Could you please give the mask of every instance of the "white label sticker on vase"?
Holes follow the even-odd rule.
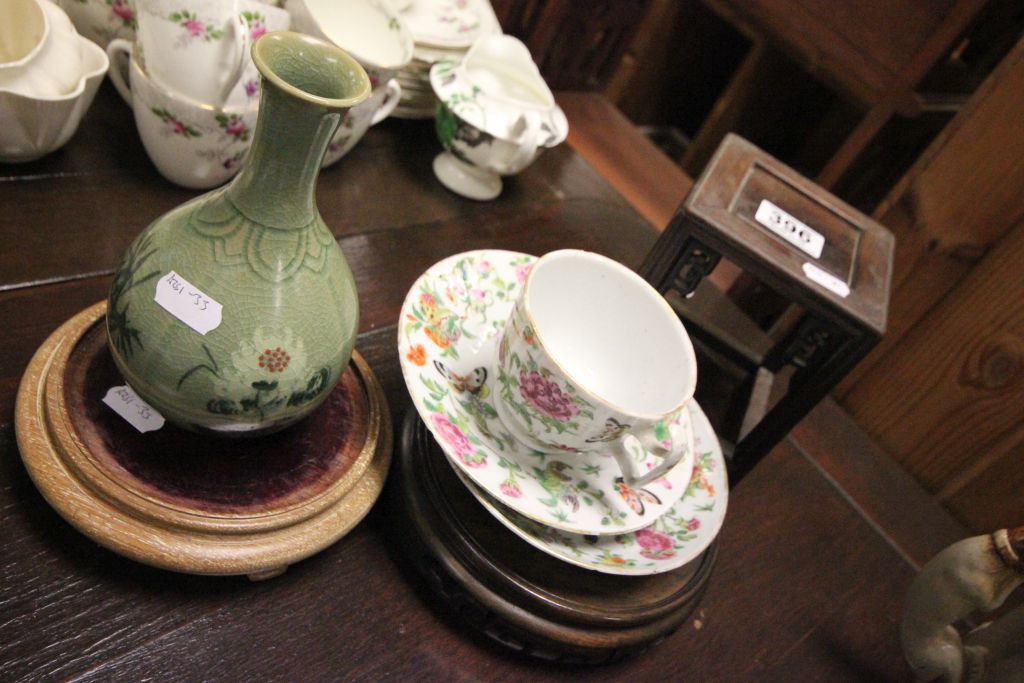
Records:
[[[755,215],[756,221],[814,258],[820,259],[826,238],[812,228],[781,209],[765,198],[760,204]]]
[[[204,335],[220,325],[222,317],[222,305],[201,291],[175,272],[171,271],[158,281],[154,298],[159,305],[196,331]]]
[[[850,294],[850,288],[846,283],[812,263],[806,262],[802,267],[805,274],[808,278],[838,295],[845,298]]]
[[[160,429],[165,423],[163,416],[139,397],[128,385],[111,387],[104,397],[102,401],[138,430],[143,433]]]

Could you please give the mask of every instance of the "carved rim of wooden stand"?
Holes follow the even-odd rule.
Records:
[[[15,412],[16,437],[23,460],[31,478],[49,504],[74,527],[108,549],[141,562],[161,568],[195,574],[269,576],[321,550],[343,537],[368,513],[383,488],[392,453],[390,417],[383,391],[365,360],[355,351],[351,362],[366,393],[368,408],[367,438],[351,468],[330,487],[307,500],[263,514],[245,515],[192,511],[149,498],[120,484],[97,464],[72,425],[64,397],[64,372],[72,351],[85,334],[106,313],[105,301],[79,312],[60,327],[39,347],[29,364],[19,387]]]
[[[219,533],[251,533],[290,526],[310,517],[335,504],[348,493],[364,474],[376,450],[376,440],[381,427],[381,407],[385,402],[380,392],[371,391],[367,381],[369,367],[357,352],[353,353],[352,363],[369,405],[369,421],[366,440],[357,458],[343,476],[314,498],[297,502],[290,506],[256,514],[198,512],[164,501],[154,500],[143,493],[125,487],[89,450],[70,417],[66,399],[64,369],[77,344],[94,325],[100,323],[107,307],[104,301],[88,309],[66,323],[65,341],[53,354],[53,371],[49,372],[45,384],[45,412],[48,430],[55,445],[78,479],[88,485],[100,496],[129,514],[146,517],[160,525],[171,525],[186,529]]]
[[[495,566],[486,548],[463,529],[459,534],[451,525],[457,522],[442,494],[425,485],[426,496],[410,496],[408,490],[418,486],[416,477],[427,477],[426,450],[433,438],[412,409],[403,422],[399,448],[403,449],[395,493],[406,510],[411,554],[431,587],[472,624],[494,639],[507,645],[516,642],[540,658],[552,648],[560,654],[553,659],[580,657],[593,662],[610,661],[639,650],[676,630],[699,604],[717,555],[717,539],[693,562],[692,573],[678,591],[656,604],[646,606],[647,618],[642,619],[628,609],[589,610],[573,600],[552,593],[508,567]],[[655,577],[605,577],[625,581],[650,580]],[[584,581],[589,571],[573,567]],[[406,448],[415,454],[412,471]]]

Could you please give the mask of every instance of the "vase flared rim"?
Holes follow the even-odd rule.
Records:
[[[262,76],[282,90],[305,101],[332,109],[348,109],[358,104],[367,98],[371,91],[371,84],[365,69],[349,54],[335,45],[312,36],[290,31],[278,31],[265,34],[255,41],[252,48],[252,58]],[[326,97],[309,91],[283,78],[275,67],[269,52],[279,45],[285,45],[297,51],[304,47],[319,52],[324,58],[334,60],[355,75],[351,95],[339,98]]]

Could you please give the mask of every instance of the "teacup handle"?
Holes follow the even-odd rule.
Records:
[[[376,125],[388,117],[400,101],[402,91],[400,83],[394,77],[387,82],[385,98],[380,108],[376,111],[371,119],[370,126]]]
[[[133,48],[133,43],[127,40],[118,38],[111,40],[107,46],[106,50],[110,63],[108,74],[112,82],[119,93],[128,105],[132,106],[132,96],[129,84],[126,81],[120,67],[120,62],[117,56],[120,52],[127,56],[130,70],[130,65],[131,55]]]
[[[516,125],[523,125],[523,131],[515,140],[517,147],[515,152],[500,172],[504,174],[513,174],[518,172],[532,161],[537,149],[540,136],[540,118],[535,112],[525,112]]]
[[[638,488],[664,476],[678,464],[687,451],[689,443],[685,430],[674,422],[666,422],[672,442],[670,448],[665,448],[656,437],[654,426],[627,434],[618,441],[613,453],[627,483],[633,488]],[[636,470],[636,463],[627,450],[625,441],[631,437],[636,438],[647,451],[663,458],[659,465],[644,473],[638,474]]]
[[[247,63],[247,57],[250,47],[250,34],[247,26],[239,11],[237,0],[235,0],[235,8],[233,29],[238,35],[239,40],[232,43],[238,46],[234,67],[223,85],[218,106],[223,107],[226,103],[241,78]]]

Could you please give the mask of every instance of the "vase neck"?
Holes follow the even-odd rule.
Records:
[[[340,121],[341,113],[295,97],[264,79],[259,113],[252,143],[243,169],[227,189],[227,196],[239,211],[249,219],[270,227],[281,229],[297,229],[307,225],[316,217],[315,187],[321,164],[327,147]]]
[[[369,97],[370,85],[366,72],[354,59],[335,46],[310,36],[284,31],[264,34],[253,45],[252,58],[262,77],[260,108],[253,140],[242,170],[226,190],[226,197],[246,218],[268,227],[279,229],[298,229],[308,225],[317,217],[315,185],[325,152],[344,112]]]

